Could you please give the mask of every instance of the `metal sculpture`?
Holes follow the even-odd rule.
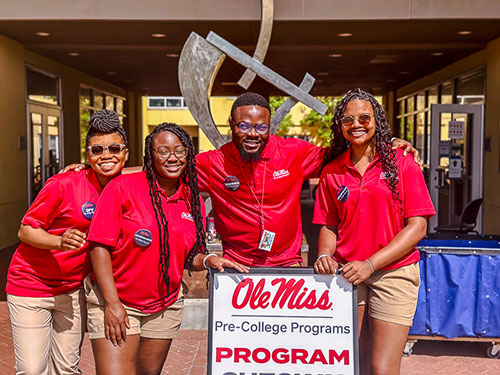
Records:
[[[297,86],[269,68],[262,63],[266,54],[271,34],[273,6],[272,1],[262,0],[262,7],[263,21],[261,25],[261,31],[254,57],[250,56],[212,31],[205,39],[193,32],[188,38],[180,55],[178,77],[181,92],[190,111],[198,125],[216,148],[221,147],[226,141],[217,128],[210,111],[209,100],[213,84],[218,71],[226,55],[247,68],[238,84],[246,89],[257,75],[281,90],[290,97],[276,111],[271,122],[270,133],[275,134],[282,120],[292,107],[299,101],[321,114],[326,113],[327,107],[308,93],[316,80],[307,72],[301,84]]]

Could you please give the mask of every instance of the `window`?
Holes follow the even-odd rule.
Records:
[[[27,82],[27,90],[28,100],[35,101],[56,106],[60,104],[59,96],[59,78],[50,76],[42,73],[28,66],[26,70]]]
[[[399,125],[396,134],[400,137],[409,140],[421,153],[424,164],[429,164],[430,158],[431,116],[430,112],[432,104],[480,104],[484,103],[485,80],[485,75],[484,70],[479,70],[462,76],[450,81],[446,81],[417,93],[404,97],[398,99],[398,113],[397,117]]]
[[[188,109],[182,97],[148,97],[148,109]]]

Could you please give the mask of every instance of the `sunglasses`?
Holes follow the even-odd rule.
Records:
[[[251,124],[253,123],[242,121],[238,123],[237,122],[238,129],[239,129],[241,133],[246,134],[250,133],[253,128],[255,128],[256,132],[261,135],[267,134],[269,130],[269,125],[265,123]]]
[[[354,116],[346,116],[341,118],[340,122],[341,122],[342,127],[347,128],[351,127],[354,123],[356,119]],[[361,114],[357,119],[358,123],[361,125],[365,126],[369,124],[371,122],[372,116],[368,114]]]
[[[173,151],[171,151],[165,146],[160,146],[155,149],[152,150],[156,152],[160,155],[160,160],[165,160],[169,158],[172,154],[178,159],[184,159],[187,155],[187,149],[185,148],[178,148]]]
[[[121,153],[126,147],[126,144],[113,143],[108,146],[104,146],[99,144],[92,145],[88,147],[88,152],[94,156],[99,156],[104,154],[104,152],[107,152],[112,155],[117,155]]]

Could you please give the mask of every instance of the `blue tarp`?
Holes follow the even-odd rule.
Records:
[[[409,335],[439,335],[447,338],[460,337],[500,337],[500,255],[488,255],[437,253],[421,251],[420,269],[421,283],[416,313]],[[432,244],[424,243],[427,247]]]

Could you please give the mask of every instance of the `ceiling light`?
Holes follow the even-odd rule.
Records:
[[[166,34],[162,33],[155,33],[151,34],[152,37],[157,38],[162,38],[166,37]]]
[[[76,52],[69,52],[68,55],[74,57],[79,56],[80,54]]]
[[[35,33],[37,36],[46,37],[47,37],[51,35],[49,32],[37,32]]]
[[[391,79],[386,79],[386,82],[395,82],[396,80],[397,79],[389,78]]]
[[[400,71],[399,74],[404,75],[406,75],[410,73],[411,72],[405,71]]]
[[[323,83],[323,80],[316,80],[316,83]]]
[[[337,58],[342,57],[342,54],[334,53],[333,54],[329,54],[329,57],[333,58]]]
[[[318,72],[318,76],[328,76],[329,74],[329,72]]]
[[[378,91],[382,89],[381,87],[373,87],[372,90],[374,91]]]
[[[175,58],[179,57],[179,54],[173,53],[167,53],[166,56],[171,58]]]
[[[432,51],[431,56],[441,56],[444,54],[441,52],[433,52]]]
[[[457,32],[457,34],[462,35],[469,35],[473,32],[466,30],[462,31]]]
[[[117,73],[113,71],[110,71],[105,74],[112,75],[116,75]]]
[[[224,86],[236,86],[239,84],[236,82],[222,82],[221,85]]]
[[[352,33],[339,33],[338,36],[341,37],[351,37],[352,35]]]

